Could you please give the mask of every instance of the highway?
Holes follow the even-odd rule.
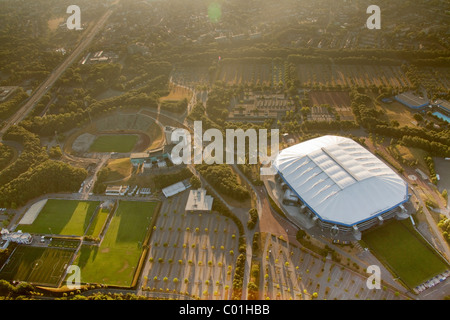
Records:
[[[86,30],[86,34],[75,49],[70,54],[50,75],[32,94],[23,106],[11,117],[7,121],[3,128],[0,129],[0,143],[4,134],[11,126],[20,122],[27,116],[34,106],[48,91],[56,81],[64,72],[80,55],[90,44],[97,33],[101,30],[105,23],[112,13],[112,9],[108,9],[108,10],[97,22],[97,23]],[[74,33],[79,31],[70,31]]]

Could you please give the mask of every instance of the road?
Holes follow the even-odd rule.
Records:
[[[0,143],[4,134],[11,126],[23,120],[27,116],[34,106],[48,91],[56,81],[64,72],[80,55],[91,43],[97,33],[101,30],[105,23],[112,13],[113,9],[110,9],[97,21],[98,22],[86,31],[86,35],[72,52],[50,75],[34,92],[24,105],[9,119],[7,121],[5,125],[0,131]]]
[[[433,219],[426,205],[414,187],[411,186],[411,189],[418,200],[421,207],[426,218],[428,224],[434,235],[434,239],[435,238],[437,242],[438,240],[440,244],[434,243],[434,247],[437,249],[441,249],[440,253],[445,257],[447,261],[450,261],[450,249],[445,239],[444,239],[441,231]]]

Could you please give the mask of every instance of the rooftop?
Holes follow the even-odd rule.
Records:
[[[323,136],[293,146],[283,150],[279,154],[273,164],[284,180],[301,200],[322,220],[332,223],[351,226],[374,217],[392,209],[409,199],[407,183],[383,162],[367,150],[349,138],[334,136]]]
[[[189,195],[185,209],[187,211],[211,211],[212,207],[213,201],[214,200],[212,196],[206,195],[206,190],[204,189],[200,189],[196,190],[191,190],[189,194]]]

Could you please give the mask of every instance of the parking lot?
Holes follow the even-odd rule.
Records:
[[[346,268],[330,259],[324,259],[305,250],[300,249],[273,235],[267,234],[265,238],[261,268],[260,299],[292,300],[307,300],[315,298],[320,299],[335,300],[380,300],[385,299],[390,300],[401,299],[393,291],[382,286],[380,290],[369,290],[366,285],[367,278]]]
[[[150,248],[146,266],[144,270],[144,277],[143,287],[147,290],[161,292],[179,292],[202,299],[230,299],[236,258],[238,254],[238,229],[230,219],[215,213],[185,213],[184,208],[190,191],[186,191],[181,194],[170,198],[163,203],[150,240]]]

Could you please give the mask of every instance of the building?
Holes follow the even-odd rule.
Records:
[[[170,158],[168,153],[152,153],[145,152],[141,153],[132,153],[130,157],[131,164],[135,167],[144,164],[146,168],[150,168],[158,166],[159,167],[163,166],[163,165],[159,163],[165,162],[165,168],[167,165],[166,161],[169,160],[170,162]],[[154,164],[155,166],[151,165]]]
[[[27,233],[22,233],[22,231],[20,230],[16,232],[11,232],[7,229],[2,228],[1,233],[1,239],[7,242],[3,245],[7,247],[7,244],[9,244],[9,242],[14,242],[20,244],[31,244],[33,239],[32,238],[31,234]]]
[[[405,92],[395,96],[395,100],[412,109],[418,110],[428,106],[431,102],[429,100],[423,97],[417,96],[410,92]]]
[[[212,208],[213,200],[214,200],[212,196],[206,195],[206,190],[204,189],[200,189],[196,190],[191,190],[186,204],[185,211],[185,212],[198,213],[211,212]]]
[[[141,188],[139,192],[140,192],[141,195],[151,195],[151,189],[149,188]]]
[[[191,186],[190,183],[189,183],[185,181],[181,181],[181,182],[176,183],[161,190],[166,198],[168,198],[170,197],[186,190]]]
[[[0,86],[0,102],[3,102],[7,100],[18,88],[17,86]]]
[[[435,105],[439,108],[448,116],[450,116],[450,102],[446,100],[440,99],[435,101]]]
[[[295,109],[293,102],[289,99],[284,97],[284,95],[250,95],[245,97],[237,103],[235,105],[229,117],[230,120],[261,120],[263,121],[268,118],[278,118],[286,115],[286,111],[291,111]]]
[[[286,183],[291,193],[285,193],[283,202],[288,201],[296,207],[294,211],[290,210],[292,216],[308,222],[308,228],[315,226],[326,236],[334,238],[343,235],[349,235],[356,240],[361,239],[361,232],[392,218],[405,219],[410,215],[403,205],[409,201],[408,184],[388,166],[367,150],[351,139],[337,136],[324,136],[292,146],[281,151],[273,162],[273,166],[276,172],[276,179],[279,184]],[[293,194],[299,199],[298,204]]]
[[[109,186],[106,188],[105,195],[116,196],[123,196],[128,192],[129,188],[129,186]]]
[[[118,55],[112,52],[106,52],[102,50],[92,53],[90,52],[82,59],[81,63],[82,65],[89,64],[100,63],[113,62],[113,61],[118,59]]]

